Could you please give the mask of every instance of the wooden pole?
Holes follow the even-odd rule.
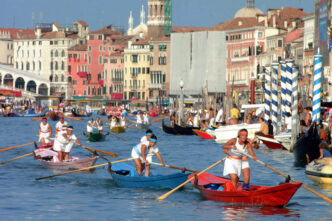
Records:
[[[210,108],[209,101],[208,88],[208,80],[206,80],[206,106],[209,111]]]

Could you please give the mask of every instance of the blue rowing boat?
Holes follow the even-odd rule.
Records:
[[[154,175],[150,173],[150,176],[146,177],[147,176],[139,176],[135,168],[127,164],[123,163],[117,163],[119,164],[114,164],[110,170],[113,179],[117,186],[127,188],[168,188],[172,189],[178,186],[187,180],[189,174],[185,173],[175,173],[167,175]]]

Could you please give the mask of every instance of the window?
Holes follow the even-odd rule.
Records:
[[[98,40],[103,40],[103,35],[98,35]]]
[[[92,47],[90,45],[88,49],[90,51],[92,51]]]
[[[58,41],[54,41],[54,45],[57,45],[58,43]]]
[[[42,64],[40,60],[39,62],[39,70],[43,69],[42,68]]]
[[[89,56],[89,58],[88,61],[89,59],[88,63],[91,64],[91,56]]]
[[[73,94],[76,95],[76,91],[75,89]]]
[[[42,41],[39,41],[39,45],[42,45]]]
[[[99,56],[99,64],[102,64],[102,56]]]
[[[89,40],[94,40],[94,35],[90,35],[89,38]],[[90,96],[90,91],[89,94]],[[90,45],[89,47],[91,47]],[[91,51],[91,50],[90,49],[90,51]]]
[[[282,44],[283,44],[282,40],[278,40],[278,48],[282,48]]]
[[[263,37],[263,33],[262,32],[258,32],[258,38],[262,38]]]
[[[86,90],[84,90],[84,96],[86,96]]]
[[[65,65],[63,60],[61,63],[61,70],[65,70]]]
[[[53,56],[53,50],[51,50],[50,55],[52,58]]]
[[[71,73],[71,65],[68,65],[68,72]]]
[[[103,48],[101,44],[99,47],[99,51],[102,51],[102,47]]]
[[[153,65],[153,57],[151,55],[150,60],[150,65]]]
[[[50,45],[53,45],[53,41],[50,41]]]
[[[58,70],[58,63],[59,62],[55,61],[55,70]]]
[[[137,57],[139,56],[135,55],[132,55],[132,61],[133,63],[137,63],[138,62]]]
[[[51,62],[50,65],[50,69],[53,70],[53,62]]]
[[[61,55],[63,57],[65,57],[65,52],[66,51],[62,50]]]
[[[55,57],[58,57],[58,51],[56,49],[55,53]]]
[[[26,70],[28,71],[30,68],[29,62],[27,62],[26,65]]]

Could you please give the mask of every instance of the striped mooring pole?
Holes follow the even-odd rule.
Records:
[[[293,69],[292,71],[293,65],[293,61],[291,60],[286,60],[286,99],[287,103],[286,108],[286,112],[287,112],[291,113],[292,97],[292,75]]]
[[[282,115],[281,113],[282,118],[284,118],[286,114],[286,103],[287,105],[286,98],[286,64],[284,60],[283,60],[280,62],[281,66],[281,109]]]
[[[318,50],[318,53],[314,55],[314,75],[313,94],[313,121],[318,122],[320,122],[321,101],[321,96],[322,76],[322,55],[321,55]]]
[[[291,150],[293,150],[293,147],[296,142],[296,139],[299,132],[299,128],[298,104],[298,79],[299,71],[298,67],[294,67],[293,69],[292,80],[292,101],[293,99],[292,108],[292,135],[291,146]]]
[[[266,122],[267,121],[270,119],[271,103],[271,73],[268,69],[268,67],[266,67],[264,71],[265,73],[265,104],[264,109],[265,107],[265,112],[264,116]]]
[[[273,62],[272,65],[272,122],[274,126],[277,126],[278,120],[278,72],[279,64],[275,62]]]

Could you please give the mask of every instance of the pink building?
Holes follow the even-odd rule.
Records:
[[[106,56],[104,56],[104,77],[105,81],[104,83],[106,88],[107,94],[107,96],[111,99],[123,99],[123,92],[124,70],[124,56],[123,51],[116,51],[110,55]]]
[[[71,93],[73,97],[80,96],[87,96],[87,63],[87,44],[82,44],[84,45],[77,45],[73,47],[68,50],[68,70],[67,74],[68,82],[71,83]]]

